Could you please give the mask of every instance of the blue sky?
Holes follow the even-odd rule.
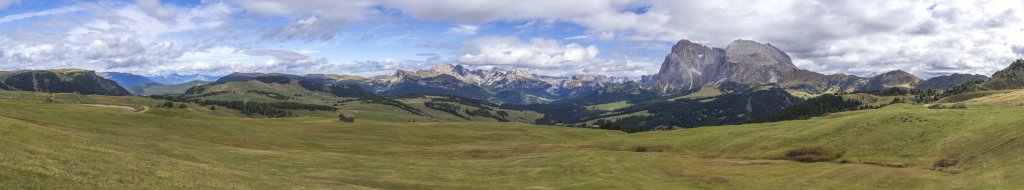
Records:
[[[862,75],[900,69],[925,77],[953,73],[990,74],[1024,54],[1024,3],[1017,1],[764,1],[616,0],[359,0],[337,1],[328,0],[284,1],[265,0],[137,1],[50,1],[0,0],[0,70],[71,68],[137,73],[142,75],[191,74],[223,75],[233,72],[257,72],[350,74],[368,76],[392,73],[396,69],[424,69],[440,63],[461,64],[476,68],[510,67],[546,75],[601,74],[634,78],[657,72],[663,59],[677,40],[684,39],[723,48],[734,39],[748,39],[772,44],[789,53],[798,67],[824,73],[846,73]]]

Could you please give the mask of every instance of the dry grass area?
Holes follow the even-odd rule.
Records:
[[[968,105],[976,105],[999,106],[1019,106],[1024,105],[1024,90],[1016,90],[1014,91],[1010,91],[1003,93],[997,93],[981,97],[970,99],[963,102]]]
[[[1024,132],[1018,128],[1024,124],[1024,107],[970,107],[966,109],[930,109],[912,105],[894,105],[879,109],[837,113],[808,120],[700,128],[630,134],[613,131],[540,126],[518,123],[480,122],[407,122],[402,110],[367,104],[346,105],[346,109],[360,110],[356,123],[338,123],[334,117],[254,118],[229,117],[183,109],[152,108],[144,114],[77,104],[46,103],[39,94],[0,92],[0,97],[19,97],[0,101],[0,189],[429,189],[859,189],[1020,189],[1024,184]],[[88,96],[86,102],[111,105],[151,105],[161,102],[138,97]]]

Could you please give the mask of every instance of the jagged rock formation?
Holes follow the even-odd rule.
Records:
[[[747,40],[736,40],[730,43],[726,49],[713,48],[681,39],[666,58],[657,74],[642,77],[641,82],[664,92],[696,89],[702,86],[719,84],[728,81],[750,84],[774,84],[784,89],[804,91],[811,93],[826,93],[849,92],[861,90],[875,90],[892,87],[898,87],[915,88],[922,80],[911,74],[901,71],[893,71],[868,78],[842,74],[826,75],[798,68],[792,63],[792,59],[784,52],[770,44],[764,44]]]
[[[984,75],[960,74],[954,74],[934,77],[926,80],[917,85],[915,89],[924,90],[944,90],[956,86],[967,83],[975,82],[980,81],[984,81],[989,79],[989,77]]]
[[[643,79],[644,82],[653,82],[658,86],[665,91],[669,89],[694,89],[709,83],[704,80],[703,73],[708,65],[722,65],[725,61],[725,50],[717,48],[712,48],[685,40],[680,40],[672,49],[671,53],[667,55],[658,74],[652,77]]]
[[[523,104],[548,102],[583,95],[605,87],[610,84],[620,83],[628,81],[622,78],[609,77],[601,75],[586,75],[566,77],[557,77],[536,75],[517,69],[497,69],[485,70],[479,69],[473,70],[460,65],[440,64],[428,70],[410,71],[400,70],[391,75],[373,77],[368,82],[368,87],[381,94],[398,95],[415,92],[408,89],[418,89],[431,92],[451,92],[446,95],[458,95],[506,103]],[[437,88],[449,90],[441,91]]]
[[[737,40],[730,43],[726,49],[712,48],[691,42],[687,40],[681,40],[674,47],[663,63],[660,72],[653,76],[645,77],[642,81],[653,83],[663,91],[695,89],[701,86],[729,81],[744,83],[761,84],[773,83],[791,86],[800,86],[821,87],[828,83],[825,75],[798,69],[787,54],[770,44],[763,44],[747,40]]]
[[[59,93],[73,93],[103,95],[122,96],[132,95],[127,90],[113,81],[102,77],[93,71],[70,69],[60,69],[56,70],[29,70],[13,72],[8,72],[0,74],[0,82],[5,89],[13,90]]]

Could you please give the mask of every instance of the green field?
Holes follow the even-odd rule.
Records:
[[[342,109],[361,112],[356,123],[339,123],[331,114],[284,118],[245,118],[217,109],[224,114],[209,114],[200,107],[169,109],[147,106],[163,102],[139,97],[85,96],[83,102],[43,102],[47,94],[0,91],[0,189],[180,189],[184,188],[251,189],[1017,189],[1024,188],[1024,129],[1023,107],[993,107],[973,106],[967,109],[928,109],[918,105],[893,105],[881,109],[836,113],[808,120],[627,134],[615,131],[540,126],[510,122],[409,122],[417,117],[379,104],[346,104]],[[784,160],[787,151],[815,147],[841,154],[837,160],[812,163]],[[138,110],[91,106],[86,104],[119,105],[144,108]],[[936,161],[955,158],[957,163],[935,168]]]
[[[591,106],[587,106],[588,109],[601,110],[608,111],[612,111],[617,109],[624,108],[631,106],[632,104],[626,101],[617,101],[617,102],[595,105]]]

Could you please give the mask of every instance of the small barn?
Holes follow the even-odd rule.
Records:
[[[355,122],[356,117],[351,113],[343,113],[338,116],[340,121],[345,122]]]
[[[673,130],[673,127],[664,125],[659,125],[654,128],[655,131],[664,131]]]

